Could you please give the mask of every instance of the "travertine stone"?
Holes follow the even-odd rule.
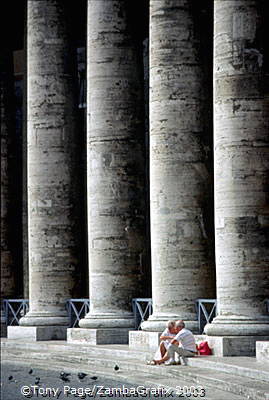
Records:
[[[215,156],[215,217],[217,288],[218,306],[219,314],[211,325],[207,326],[205,332],[210,335],[269,335],[269,317],[266,313],[264,299],[269,298],[269,205],[268,190],[269,168],[269,117],[268,78],[268,66],[265,62],[265,51],[267,40],[265,33],[265,24],[269,24],[264,18],[263,2],[252,0],[232,0],[224,1],[216,0],[214,22],[214,134]]]
[[[67,334],[67,327],[61,326],[8,326],[7,333],[9,339],[24,340],[37,341],[60,340],[66,340]]]
[[[27,58],[28,66],[27,73],[28,95],[27,113],[28,131],[28,152],[27,156],[28,182],[28,219],[30,303],[30,312],[19,321],[21,325],[39,326],[46,325],[68,325],[68,320],[65,304],[66,300],[75,296],[75,286],[77,282],[80,237],[79,204],[80,198],[78,160],[78,133],[76,129],[76,111],[73,55],[68,35],[67,18],[64,1],[56,0],[34,1],[28,0],[27,27]]]
[[[13,178],[12,175],[12,158],[14,158],[14,123],[15,119],[14,104],[13,98],[14,94],[12,51],[8,51],[2,50],[0,58],[0,93],[1,149],[1,294],[0,299],[14,297],[16,289],[15,274],[15,248],[12,234],[13,224],[12,218],[15,213],[14,204],[14,193],[12,183]]]
[[[207,336],[206,339],[211,349],[214,356],[222,357],[229,356],[255,356],[256,350],[256,344],[257,340],[268,340],[269,336],[259,336],[261,337],[255,336]]]
[[[118,0],[88,0],[88,116],[87,120],[88,160],[88,237],[90,280],[90,293],[91,311],[80,323],[81,327],[93,328],[132,327],[134,323],[131,311],[131,300],[138,295],[143,281],[143,262],[145,250],[145,206],[144,183],[144,153],[142,47],[135,41],[134,26],[130,26],[129,2]]]
[[[85,343],[91,345],[114,344],[128,344],[129,328],[119,328],[117,329],[111,328],[91,329],[83,328],[68,328],[67,331],[67,343],[79,343],[81,344]]]
[[[134,349],[149,350],[156,351],[159,345],[160,340],[159,340],[161,333],[159,332],[148,332],[140,330],[138,331],[130,331],[129,334],[129,348]]]
[[[185,319],[190,329],[197,329],[195,302],[197,298],[214,298],[214,266],[212,254],[212,232],[209,227],[209,220],[206,210],[207,205],[212,205],[212,182],[208,166],[211,151],[209,138],[211,133],[208,121],[208,114],[210,107],[210,97],[206,97],[207,90],[201,50],[201,40],[199,32],[200,6],[195,9],[191,6],[191,2],[186,0],[152,0],[150,4],[150,181],[151,215],[152,287],[154,314],[142,326],[142,330],[163,330],[167,319]]]
[[[258,362],[264,362],[268,364],[269,366],[269,341],[257,341],[256,344],[256,358]]]

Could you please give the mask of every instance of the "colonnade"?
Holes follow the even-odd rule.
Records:
[[[184,319],[191,329],[196,330],[195,299],[215,297],[215,262],[218,306],[218,315],[205,331],[212,336],[269,335],[269,318],[263,301],[269,297],[269,218],[268,179],[269,171],[268,114],[268,70],[262,2],[255,0],[214,0],[214,41],[210,27],[202,35],[201,24],[205,15],[213,10],[211,2],[199,6],[188,0],[150,0],[149,76],[150,208],[153,315],[142,326],[143,331],[160,331],[169,318]],[[138,43],[128,0],[88,0],[87,32],[87,201],[89,273],[91,312],[79,322],[82,329],[132,329],[131,299],[140,295],[145,270],[146,234],[145,143],[142,46]],[[80,205],[81,187],[77,184],[79,172],[76,122],[74,77],[64,2],[58,0],[37,2],[28,0],[27,41],[28,128],[28,198],[30,311],[21,321],[21,326],[67,326],[64,301],[73,296],[75,278],[79,271]],[[210,67],[210,47],[214,45],[213,76]],[[215,206],[215,236],[213,223]]]

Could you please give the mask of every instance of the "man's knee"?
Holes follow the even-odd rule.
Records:
[[[177,350],[178,348],[179,347],[173,344],[169,344],[168,348],[167,349],[168,354],[171,356],[173,356]]]

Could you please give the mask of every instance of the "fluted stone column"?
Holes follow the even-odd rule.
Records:
[[[88,0],[88,7],[88,127],[88,236],[90,279],[90,296],[91,312],[79,323],[82,328],[131,328],[134,323],[130,300],[138,295],[143,284],[143,263],[145,252],[145,206],[144,183],[144,132],[142,56],[142,43],[137,43],[129,7],[130,3],[124,0]]]
[[[76,129],[76,110],[74,76],[74,56],[70,46],[65,2],[60,0],[28,1],[27,64],[28,104],[27,102],[28,142],[27,167],[28,179],[28,222],[30,311],[19,323],[24,326],[43,326],[50,327],[47,331],[51,337],[62,336],[64,331],[55,328],[54,333],[51,327],[68,326],[68,320],[65,304],[66,300],[75,296],[79,263],[80,224],[79,217],[80,199],[78,165],[78,133]]]
[[[214,114],[215,168],[215,218],[217,285],[217,293],[219,314],[206,329],[207,334],[223,336],[230,335],[269,335],[269,317],[265,310],[264,300],[269,298],[269,205],[268,189],[269,169],[269,136],[268,59],[268,39],[266,34],[265,3],[257,0],[215,0],[214,33]]]
[[[214,296],[214,277],[208,218],[205,211],[207,203],[212,204],[212,183],[207,163],[211,148],[207,145],[210,128],[207,124],[206,110],[210,107],[210,97],[206,98],[203,64],[201,56],[201,45],[199,31],[199,11],[192,7],[192,2],[185,0],[152,0],[150,4],[150,186],[151,208],[151,231],[153,314],[142,326],[143,330],[153,331],[162,330],[167,319],[185,319],[188,327],[194,330],[198,328],[194,302],[197,298]]]
[[[12,215],[15,211],[14,206],[14,196],[12,184],[13,177],[11,164],[14,157],[14,133],[15,129],[14,92],[12,51],[5,49],[1,51],[0,62],[0,92],[1,148],[1,293],[0,300],[14,297],[16,290],[15,248],[14,242],[12,238]],[[1,336],[5,336],[6,332],[4,315],[1,308]]]

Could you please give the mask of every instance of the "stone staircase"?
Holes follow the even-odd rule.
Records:
[[[82,369],[86,372],[97,374],[131,384],[155,387],[160,385],[174,390],[174,394],[181,387],[185,386],[204,387],[206,392],[205,400],[269,400],[269,364],[257,362],[255,358],[245,357],[197,357],[188,359],[188,366],[146,366],[146,360],[151,358],[152,354],[144,351],[136,351],[125,345],[112,345],[92,346],[80,344],[72,344],[62,341],[38,342],[28,342],[3,339],[1,348],[2,352],[2,361],[14,362],[45,367],[49,369],[67,369],[75,372]],[[118,372],[114,371],[114,364],[118,364],[120,368]]]

